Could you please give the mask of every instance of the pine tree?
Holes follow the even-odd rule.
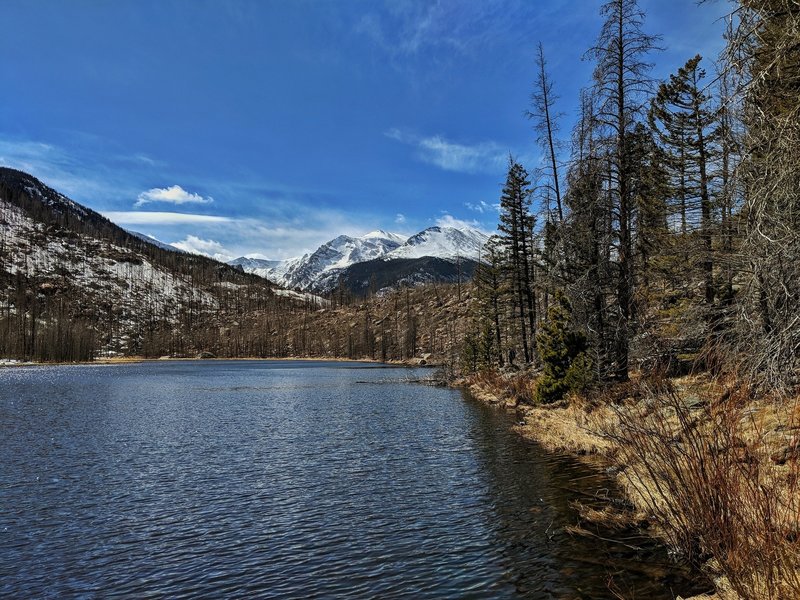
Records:
[[[586,386],[590,378],[590,370],[585,353],[586,347],[586,339],[584,335],[572,329],[570,321],[571,317],[571,306],[565,295],[558,294],[548,312],[548,316],[537,334],[536,341],[539,355],[543,368],[543,373],[537,383],[535,398],[538,402],[551,403],[560,400],[570,391],[576,391]]]
[[[574,129],[571,165],[567,175],[568,188],[565,200],[570,210],[563,234],[565,260],[564,290],[573,304],[573,319],[587,334],[597,379],[609,379],[613,374],[613,355],[611,344],[613,337],[613,322],[609,315],[609,297],[614,296],[610,253],[604,251],[611,243],[608,224],[611,207],[605,187],[605,165],[607,161],[598,137],[598,123],[595,118],[593,96],[585,90],[581,96],[581,111],[579,120]]]
[[[500,368],[504,367],[502,329],[501,322],[507,289],[503,278],[500,239],[496,236],[491,236],[484,247],[485,251],[481,260],[475,270],[473,278],[476,288],[478,317],[482,329],[490,333],[491,344],[486,338],[484,342],[487,366],[495,361]]]
[[[507,179],[501,195],[499,224],[500,240],[506,260],[505,270],[511,283],[513,311],[515,315],[525,363],[530,363],[533,359],[533,342],[535,334],[536,313],[532,279],[532,235],[534,224],[534,219],[530,212],[531,194],[527,170],[510,157]]]
[[[688,208],[700,205],[700,232],[704,299],[707,307],[713,303],[715,292],[713,277],[712,220],[712,195],[710,167],[719,155],[716,146],[718,130],[717,112],[710,106],[710,97],[703,91],[705,72],[699,65],[702,58],[699,54],[690,60],[665,82],[660,85],[656,96],[652,99],[648,115],[650,125],[667,157],[666,164],[670,171],[674,193],[680,200],[682,219],[682,228],[685,234]]]

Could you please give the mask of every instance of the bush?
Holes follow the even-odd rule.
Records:
[[[584,390],[590,385],[592,377],[591,361],[586,354],[586,336],[570,328],[571,306],[564,295],[558,294],[548,312],[547,319],[536,336],[537,349],[543,368],[543,373],[538,382],[534,399],[541,403],[551,403],[560,400],[569,392]]]

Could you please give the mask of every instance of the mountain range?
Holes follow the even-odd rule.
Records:
[[[360,293],[374,285],[379,289],[403,283],[419,283],[429,281],[455,281],[460,277],[469,277],[478,261],[487,236],[477,229],[433,226],[409,237],[381,230],[373,231],[359,237],[341,235],[323,244],[313,252],[299,257],[280,261],[241,257],[229,262],[232,266],[240,266],[247,272],[259,275],[283,287],[318,293],[330,292],[341,282],[352,291]]]

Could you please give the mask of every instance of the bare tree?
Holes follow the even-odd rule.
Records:
[[[598,101],[597,119],[607,131],[609,195],[613,205],[610,224],[616,239],[614,250],[617,266],[617,302],[619,312],[615,329],[614,359],[616,380],[627,380],[629,365],[629,343],[632,332],[631,322],[633,289],[633,254],[632,231],[635,207],[632,197],[633,180],[636,170],[630,159],[630,136],[635,123],[641,119],[645,103],[653,84],[649,76],[652,65],[644,58],[657,47],[658,37],[643,33],[644,16],[636,0],[610,0],[600,9],[605,21],[596,44],[588,53],[596,59],[595,78],[595,95]]]
[[[548,156],[548,183],[545,184],[547,197],[552,193],[555,199],[558,222],[562,223],[564,219],[557,155],[558,144],[556,138],[558,131],[558,120],[560,113],[555,113],[555,103],[558,98],[553,91],[553,84],[547,72],[546,63],[542,42],[539,42],[536,64],[537,70],[537,77],[531,97],[531,110],[527,112],[528,117],[533,120],[537,143]]]

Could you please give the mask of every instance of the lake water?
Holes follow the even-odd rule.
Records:
[[[619,544],[569,535],[563,527],[577,522],[572,502],[608,483],[571,459],[550,456],[510,431],[509,417],[454,390],[409,383],[425,371],[352,363],[241,361],[191,361],[118,365],[16,368],[0,369],[0,598],[214,597],[313,598],[610,598],[609,583],[639,598],[671,598],[688,587],[658,549],[634,553]]]

